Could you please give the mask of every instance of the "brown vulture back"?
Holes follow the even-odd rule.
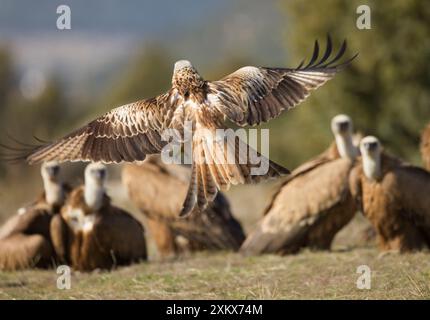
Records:
[[[331,243],[337,232],[351,220],[356,211],[355,204],[350,193],[348,180],[350,172],[353,166],[353,161],[340,158],[335,143],[329,149],[314,159],[298,167],[283,184],[275,195],[264,216],[255,229],[247,238],[242,246],[241,251],[246,254],[276,253],[281,254],[295,253],[305,246],[315,249],[330,249]]]
[[[238,250],[245,237],[241,225],[232,215],[228,201],[222,193],[218,193],[214,201],[205,211],[200,214],[194,210],[188,217],[179,218],[183,199],[187,192],[190,169],[184,166],[163,164],[159,157],[151,157],[141,165],[129,164],[124,166],[122,174],[123,185],[127,188],[131,200],[142,213],[146,216],[150,232],[156,243],[160,255],[167,256],[176,254],[183,250],[221,250],[225,249]]]
[[[60,205],[50,205],[46,202],[44,192],[34,203],[20,209],[18,213],[9,218],[0,229],[0,269],[4,269],[11,270],[34,267],[39,267],[44,268],[52,266],[56,263],[57,258],[53,249],[50,234],[50,227],[51,219],[59,213]],[[65,185],[63,187],[66,193],[71,189]]]
[[[56,216],[51,222],[51,232],[55,250],[65,263],[70,263],[73,268],[85,271],[90,271],[97,268],[110,269],[120,265],[125,265],[142,260],[146,260],[147,256],[144,230],[140,223],[129,214],[121,209],[111,205],[109,197],[105,194],[103,206],[98,211],[94,211],[87,207],[84,200],[83,187],[79,187],[72,192],[60,215]],[[81,218],[87,219],[83,226],[77,226],[76,222]],[[72,215],[75,213],[81,216]]]
[[[430,173],[420,168],[410,165],[382,152],[382,177],[377,181],[368,180],[363,172],[363,167],[361,163],[354,169],[352,182],[355,196],[359,199],[364,214],[374,226],[377,232],[378,243],[381,250],[393,250],[402,252],[418,250],[430,246],[430,198],[427,193],[430,188]]]

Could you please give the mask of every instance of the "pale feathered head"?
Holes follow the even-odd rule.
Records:
[[[174,73],[176,73],[186,68],[195,70],[190,61],[186,60],[180,60],[176,62],[175,61],[174,68]]]
[[[95,184],[99,186],[104,186],[107,179],[107,170],[106,166],[101,163],[91,163],[86,167],[85,172],[85,184]]]
[[[361,140],[360,145],[360,149],[362,157],[364,175],[371,180],[380,180],[382,172],[381,169],[381,157],[382,147],[380,141],[376,137],[372,136],[367,136]]]
[[[331,128],[334,135],[346,135],[350,134],[352,135],[353,130],[353,126],[352,119],[348,116],[344,114],[339,114],[332,119],[331,124]]]
[[[373,136],[366,136],[361,140],[360,145],[360,150],[362,155],[374,158],[380,155],[382,147],[380,142],[379,139]]]
[[[41,174],[44,180],[48,181],[57,182],[59,181],[60,170],[60,166],[58,162],[56,161],[50,161],[48,162],[44,162],[41,167]]]
[[[182,96],[187,100],[193,90],[200,87],[204,84],[204,80],[193,66],[188,60],[180,60],[175,63],[174,68],[172,79],[172,87],[177,89]]]

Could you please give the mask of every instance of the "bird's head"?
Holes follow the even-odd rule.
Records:
[[[105,184],[107,179],[107,170],[106,166],[100,163],[91,163],[86,167],[85,172],[85,185],[91,185],[100,187],[104,187]]]
[[[344,114],[339,114],[332,119],[331,124],[331,128],[334,135],[340,135],[344,136],[348,135],[352,135],[353,129],[353,125],[352,121],[350,117]]]
[[[179,60],[174,64],[174,68],[172,80],[172,87],[177,89],[182,96],[187,100],[190,95],[192,90],[197,88],[201,88],[203,86],[204,82],[203,78],[199,74],[192,64],[187,60]]]
[[[86,205],[90,208],[97,211],[103,206],[103,200],[105,193],[105,185],[107,178],[107,170],[106,166],[100,163],[91,163],[86,167],[85,171],[85,175],[84,196]]]
[[[333,133],[335,137],[336,145],[339,153],[342,158],[348,158],[354,160],[359,154],[357,146],[353,142],[353,124],[351,118],[348,116],[343,114],[339,114],[332,119],[331,124],[331,128]]]
[[[379,139],[373,136],[365,136],[360,142],[360,149],[363,161],[363,167],[366,177],[373,180],[377,180],[380,176],[381,172],[381,157],[382,147]]]
[[[55,182],[59,182],[60,168],[59,163],[56,161],[47,161],[49,162],[44,162],[41,167],[41,174],[44,181]]]
[[[362,155],[372,157],[379,156],[381,152],[381,145],[379,139],[373,136],[365,136],[360,142],[360,150]]]

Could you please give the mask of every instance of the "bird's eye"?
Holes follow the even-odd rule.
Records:
[[[187,90],[184,94],[185,99],[186,98],[189,98],[190,94],[189,90],[188,92]]]

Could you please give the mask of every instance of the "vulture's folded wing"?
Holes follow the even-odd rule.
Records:
[[[287,252],[294,252],[302,246],[311,229],[327,218],[331,209],[348,199],[348,176],[353,163],[346,159],[338,159],[327,163],[292,180],[282,188],[273,202],[272,207],[255,229],[247,238],[242,246],[241,251],[247,254],[253,254]],[[333,226],[339,226],[337,217],[330,216],[333,220]],[[348,211],[347,215],[353,216]]]
[[[248,66],[240,69],[220,80],[208,83],[209,89],[208,100],[222,112],[230,120],[240,125],[255,125],[277,117],[282,111],[291,109],[308,97],[311,91],[318,88],[334,76],[341,68],[349,63],[354,57],[340,64],[336,64],[343,55],[346,49],[346,42],[344,42],[335,57],[331,58],[332,45],[329,37],[327,47],[323,56],[319,60],[319,45],[316,41],[313,55],[309,63],[305,66],[301,64],[296,69],[286,68],[269,68]]]
[[[124,161],[130,162],[144,160],[147,154],[159,153],[165,144],[161,136],[162,130],[168,127],[174,115],[175,101],[170,93],[166,93],[155,98],[140,101],[119,107],[92,121],[86,125],[52,144],[42,145],[25,157],[29,163],[35,163],[52,160],[65,161],[88,161],[110,163],[118,163]]]
[[[428,193],[430,189],[430,173],[423,169],[406,164],[402,164],[394,171],[395,175],[393,180],[387,180],[389,183],[394,182],[396,187],[392,189],[399,193],[395,195],[401,199],[401,204],[408,219],[409,219],[422,228],[430,238],[430,198]]]
[[[337,150],[336,144],[332,143],[330,147],[322,153],[306,162],[302,164],[293,170],[290,175],[289,175],[284,179],[279,187],[272,197],[272,201],[269,204],[264,211],[263,215],[266,215],[271,209],[274,203],[274,201],[281,191],[283,187],[292,181],[300,176],[305,174],[329,162],[337,159],[340,157]]]

